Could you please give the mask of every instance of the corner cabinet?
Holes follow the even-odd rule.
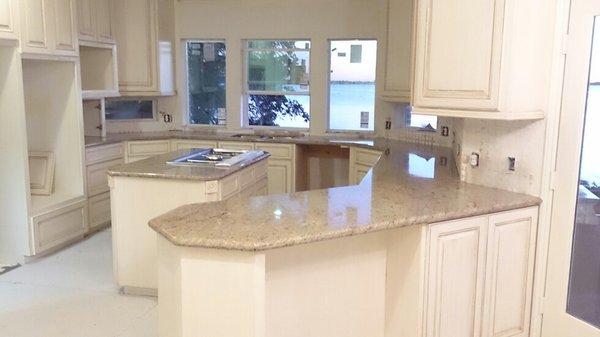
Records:
[[[457,117],[499,119],[536,119],[544,117],[548,86],[548,76],[551,66],[552,37],[552,18],[548,9],[540,8],[536,0],[500,0],[486,1],[472,0],[456,1],[434,0],[416,0],[414,73],[412,106],[415,113]]]
[[[500,336],[523,337],[529,336],[537,223],[538,207],[532,207],[512,211],[430,225],[428,231],[428,244],[425,272],[424,321],[424,337],[446,336],[461,337],[495,337]]]
[[[21,0],[21,21],[21,47],[24,54],[59,56],[78,56],[77,31],[75,27],[75,7],[74,0]]]
[[[18,19],[18,0],[4,0],[0,2],[0,40],[19,40],[18,32],[19,34],[18,24],[19,20]]]
[[[115,42],[114,30],[112,20],[112,16],[113,0],[77,0],[78,25],[79,37],[80,41],[107,43],[114,44]]]
[[[128,1],[114,1],[114,24],[118,53],[119,87],[122,96],[144,96],[171,95],[175,94],[173,58],[174,25],[173,21],[174,13],[174,2],[165,0],[128,0]]]
[[[381,95],[382,100],[390,102],[410,102],[411,96],[412,43],[413,23],[413,0],[388,0],[387,7],[388,5],[386,26],[385,69],[383,76],[383,91]]]

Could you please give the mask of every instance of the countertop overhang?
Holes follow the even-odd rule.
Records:
[[[334,139],[322,137],[302,137],[297,139],[273,140],[264,142],[349,146],[382,150],[384,154],[359,185],[339,187],[260,197],[235,198],[224,201],[186,205],[175,209],[151,220],[149,226],[176,246],[183,246],[248,251],[266,250],[414,225],[422,225],[540,205],[541,199],[534,196],[460,182],[450,148],[427,146],[380,138],[371,140]],[[174,138],[235,140],[230,137],[180,132],[171,133],[124,135],[104,140],[96,145],[128,140],[161,139]]]

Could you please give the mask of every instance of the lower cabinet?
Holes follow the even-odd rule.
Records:
[[[431,225],[428,234],[428,246],[425,273],[425,310],[424,314],[425,330],[423,336],[430,337],[450,336],[455,337],[498,337],[502,336],[525,337],[529,335],[530,315],[532,293],[534,260],[538,207],[532,207],[513,211]]]
[[[34,233],[33,232],[34,249],[33,254],[36,255],[46,252],[54,248],[65,244],[82,237],[85,233],[85,223],[87,209],[85,199],[51,212],[38,215],[32,217],[31,221]]]
[[[171,151],[171,141],[167,139],[167,140],[134,141],[125,142],[125,162],[129,163],[144,159]]]
[[[293,179],[293,164],[291,160],[283,160],[273,159],[269,158],[268,163],[268,179],[267,190],[269,195],[274,194],[282,194],[294,192],[293,191],[292,183]]]
[[[234,150],[243,150],[241,151],[248,150],[254,150],[255,146],[254,147],[254,143],[246,142],[226,141],[219,141],[218,143],[218,147],[220,148]]]
[[[105,226],[111,219],[110,198],[110,194],[111,193],[107,192],[88,198],[88,222],[90,231],[94,231]]]
[[[171,141],[171,150],[173,151],[186,149],[201,148],[217,148],[217,141],[190,140],[180,139],[175,139]]]
[[[382,154],[382,151],[350,147],[349,170],[349,184],[354,185],[360,184],[365,176],[369,171],[377,162]]]

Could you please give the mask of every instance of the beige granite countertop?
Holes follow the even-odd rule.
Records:
[[[452,159],[451,149],[419,145],[384,139],[375,139],[370,143],[363,141],[349,141],[350,146],[371,147],[387,151],[359,185],[298,192],[286,195],[273,195],[182,206],[150,221],[149,226],[175,245],[249,251],[272,249],[412,225],[421,225],[539,205],[541,200],[536,197],[461,182]],[[286,143],[321,142],[336,143],[336,140],[306,137]]]
[[[179,150],[137,161],[112,167],[108,169],[108,175],[114,177],[132,177],[162,179],[191,180],[202,181],[219,180],[253,164],[268,158],[270,154],[266,153],[258,157],[247,160],[227,168],[221,168],[210,165],[173,165],[167,164],[167,162],[192,153],[192,149]]]

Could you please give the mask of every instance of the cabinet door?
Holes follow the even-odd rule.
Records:
[[[445,0],[417,0],[417,12],[414,90],[413,104],[417,110],[421,107],[428,108],[481,110],[498,110],[499,80],[502,47],[505,0],[482,1],[478,0],[449,1]]]
[[[0,2],[0,39],[18,39],[17,16],[17,4],[16,0],[4,0]]]
[[[268,164],[268,178],[267,189],[269,195],[274,194],[284,194],[292,192],[292,162],[288,160],[283,160],[269,159]]]
[[[537,207],[492,215],[490,221],[488,240],[488,250],[486,283],[485,310],[483,322],[484,337],[522,337],[529,336],[530,314],[531,304],[536,232],[537,224]]]
[[[195,148],[216,148],[217,146],[217,141],[213,141],[191,140],[173,140],[172,143],[172,150],[192,149]]]
[[[155,92],[159,91],[158,83],[156,47],[157,35],[156,0],[129,0],[127,1],[116,1],[112,3],[115,7],[113,12],[118,53],[118,70],[120,91],[124,94]]]
[[[88,199],[88,218],[89,226],[90,230],[94,230],[103,225],[111,221],[110,202],[110,193],[104,193],[99,195],[92,197]]]
[[[52,9],[50,0],[21,0],[21,47],[23,52],[26,53],[51,54],[49,35],[50,28],[48,19],[49,13]]]
[[[388,0],[388,11],[386,39],[385,67],[384,80],[384,88],[382,98],[387,101],[404,102],[410,102],[410,90],[411,80],[410,76],[412,68],[411,58],[412,47],[411,49],[413,26],[413,0]]]
[[[481,311],[483,300],[487,218],[479,217],[432,225],[429,234],[429,249],[427,261],[426,309],[425,336],[430,337],[476,337],[481,336]]]
[[[219,148],[227,149],[232,150],[254,150],[254,143],[241,142],[221,141],[218,144]]]
[[[94,21],[94,16],[93,2],[96,0],[77,0],[77,8],[78,18],[77,16],[78,23],[79,39],[86,41],[96,41],[97,37],[96,32]]]
[[[115,43],[114,32],[112,22],[112,0],[95,0],[96,22],[96,28],[97,38],[99,42],[110,43]]]
[[[353,166],[353,171],[351,174],[351,179],[350,183],[354,185],[356,185],[360,184],[371,168],[371,166],[355,163]]]
[[[75,56],[78,54],[77,33],[75,27],[75,13],[74,0],[52,0],[54,3],[53,22],[54,30],[54,54],[63,55],[70,55]]]

